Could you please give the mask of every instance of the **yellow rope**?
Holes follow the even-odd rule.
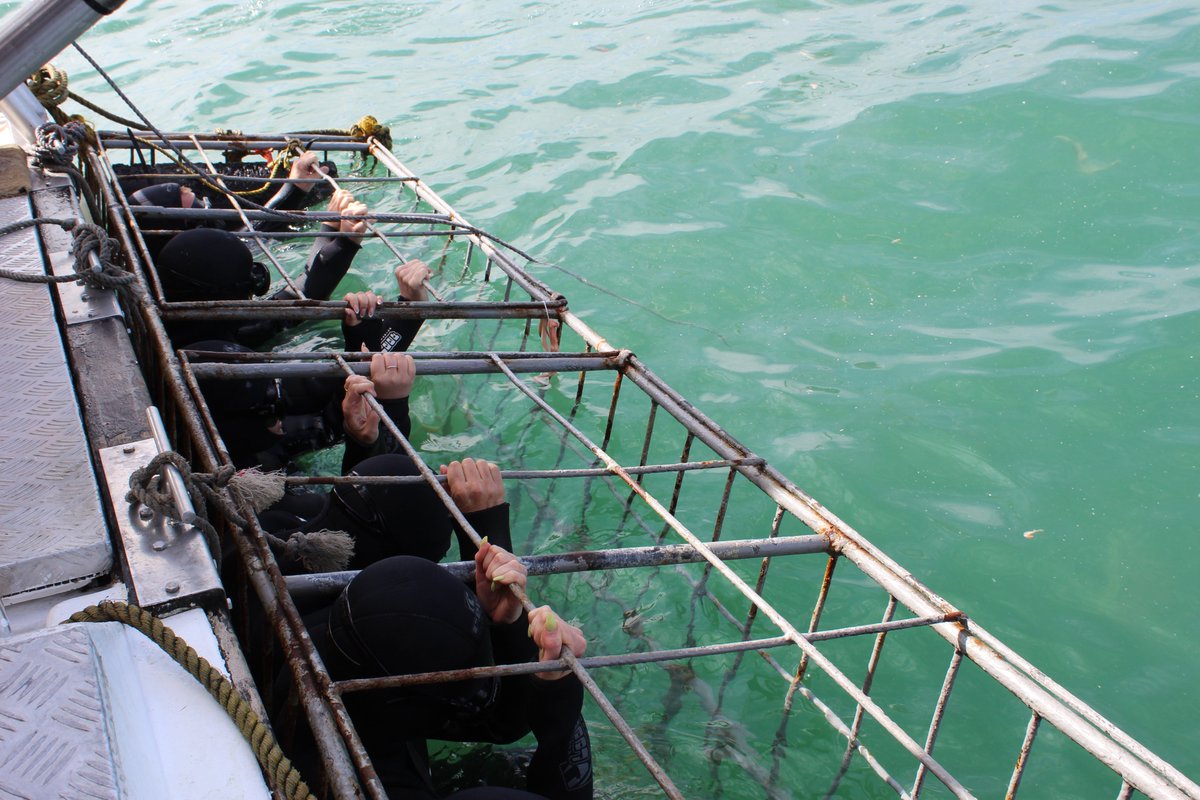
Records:
[[[190,673],[227,712],[253,750],[258,761],[271,780],[273,786],[282,787],[288,800],[316,800],[298,772],[279,747],[268,727],[236,690],[227,678],[155,616],[135,605],[121,602],[105,601],[96,606],[91,606],[72,615],[67,622],[93,622],[116,621],[126,624],[144,634]]]

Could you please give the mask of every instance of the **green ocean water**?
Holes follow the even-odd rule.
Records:
[[[216,3],[132,0],[82,40],[146,114],[164,128],[275,130],[348,125],[367,112],[392,125],[396,153],[472,221],[569,271],[545,267],[538,275],[570,298],[572,309],[612,342],[632,350],[699,407],[922,580],[1189,776],[1200,778],[1196,519],[1200,514],[1200,363],[1200,4],[1183,2],[904,2]],[[605,797],[655,796],[633,766],[599,761]],[[1015,755],[1022,729],[992,736],[992,720],[980,713],[958,735],[974,747]],[[827,784],[805,785],[805,759],[839,759],[841,746],[830,732],[793,758],[797,797],[822,796]],[[57,61],[72,71],[72,89],[115,109],[120,106],[73,52]],[[1101,777],[1066,790],[1033,789],[1031,796],[1112,797],[1119,785]],[[761,797],[699,772],[688,785],[690,796]],[[855,771],[840,797],[890,795]],[[662,686],[639,687],[645,703],[659,703]],[[667,744],[679,754],[693,747],[686,732]],[[594,731],[598,745],[620,747],[612,733]]]

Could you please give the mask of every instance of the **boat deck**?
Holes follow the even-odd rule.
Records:
[[[0,595],[11,605],[25,595],[65,584],[82,584],[112,571],[113,551],[76,393],[58,324],[52,286],[5,280],[0,315],[0,412],[6,422],[0,430]],[[45,275],[46,269],[37,233],[31,228],[0,237],[0,262],[10,269],[36,276]],[[0,198],[0,227],[33,218],[29,197]]]

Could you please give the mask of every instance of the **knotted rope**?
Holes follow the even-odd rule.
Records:
[[[284,493],[283,482],[252,470],[239,473],[231,465],[220,466],[215,473],[192,472],[189,462],[176,452],[166,451],[156,455],[149,463],[131,473],[126,501],[132,503],[137,502],[168,518],[191,524],[204,533],[214,558],[220,559],[219,538],[217,530],[203,514],[206,502],[221,512],[228,521],[240,530],[246,530],[251,526],[240,514],[224,488],[238,490],[256,512],[264,510],[280,500]],[[353,540],[346,532],[321,530],[312,532],[295,531],[286,539],[264,532],[269,544],[285,556],[296,559],[314,573],[344,570],[353,554]],[[173,497],[165,485],[162,473],[163,466],[174,467],[178,472],[191,499],[195,512],[191,519],[180,519]]]
[[[69,118],[58,107],[68,98],[122,126],[138,129],[141,124],[122,117],[104,109],[69,91],[69,79],[67,71],[52,64],[47,64],[25,80],[26,84],[41,104],[60,122]]]
[[[57,225],[72,234],[73,241],[70,252],[75,261],[76,271],[63,275],[50,275],[0,267],[0,276],[20,282],[49,284],[81,281],[90,287],[100,289],[116,289],[132,285],[136,279],[134,274],[123,269],[115,263],[117,244],[101,227],[75,218],[36,218],[21,221],[0,227],[0,236],[37,225]],[[100,269],[94,269],[87,265],[87,256],[94,252],[98,255]]]
[[[151,640],[193,676],[226,711],[254,752],[256,758],[274,787],[281,787],[288,800],[315,800],[306,783],[279,746],[269,728],[227,678],[159,619],[138,606],[121,602],[105,601],[74,614],[66,621],[75,623],[117,621],[134,628]]]

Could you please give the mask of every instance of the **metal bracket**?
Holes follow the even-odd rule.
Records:
[[[108,289],[96,289],[77,281],[56,284],[66,323],[72,325],[112,317],[123,317],[122,313],[117,302],[116,291]],[[69,275],[76,272],[76,266],[68,251],[58,251],[48,254],[52,271],[56,276]]]
[[[160,452],[153,438],[99,450],[110,497],[113,501],[128,571],[128,582],[135,602],[142,607],[161,611],[183,607],[212,606],[225,603],[223,586],[202,533],[193,526],[169,520],[145,506],[123,502],[132,473],[146,464]]]

